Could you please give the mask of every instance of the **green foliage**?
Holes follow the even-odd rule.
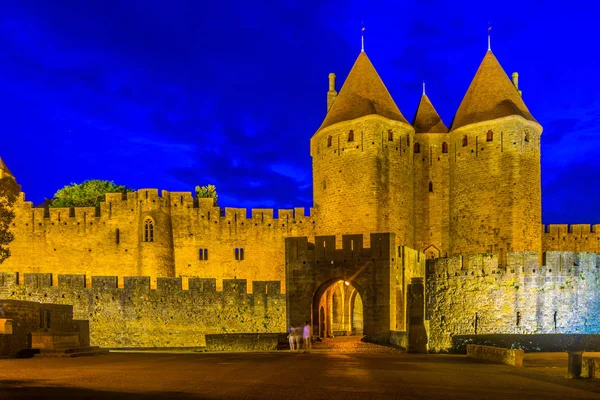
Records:
[[[20,187],[12,177],[5,177],[0,180],[0,263],[1,263],[10,256],[10,250],[8,246],[10,242],[14,239],[14,235],[9,229],[12,222],[15,216],[12,206],[20,191]]]
[[[73,183],[64,187],[56,192],[53,197],[48,202],[48,207],[92,207],[99,206],[100,202],[105,201],[105,193],[120,193],[131,192],[134,190],[121,185],[116,185],[113,181],[99,180],[87,180],[79,184]]]
[[[216,207],[218,200],[218,195],[216,189],[217,188],[213,185],[210,184],[206,186],[196,186],[195,190],[196,192],[196,198],[213,198],[214,200],[214,204]]]

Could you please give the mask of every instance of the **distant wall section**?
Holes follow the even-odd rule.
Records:
[[[545,252],[541,266],[536,252],[509,253],[506,266],[499,265],[497,255],[485,254],[428,260],[427,291],[427,308],[426,317],[429,321],[429,351],[446,351],[452,348],[452,337],[458,335],[492,334],[575,333],[600,333],[600,284],[599,255],[591,253]]]
[[[12,273],[0,273],[0,298],[72,305],[73,314],[76,319],[89,319],[91,345],[112,348],[197,347],[205,346],[204,334],[285,332],[285,296],[281,294],[281,284],[277,281],[252,281],[253,294],[248,294],[247,280],[223,280],[223,291],[216,291],[216,279],[189,278],[187,290],[182,289],[182,278],[157,278],[157,289],[150,289],[150,277],[124,277],[124,288],[117,288],[117,276],[92,277],[92,287],[85,287],[86,278],[82,275],[57,275],[57,286],[51,286],[52,274],[26,274],[22,277]]]

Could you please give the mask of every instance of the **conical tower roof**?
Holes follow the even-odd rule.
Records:
[[[8,175],[13,176],[13,175],[8,168],[5,163],[0,156],[0,170],[2,170]]]
[[[530,121],[537,122],[525,105],[518,91],[514,86],[494,55],[491,51],[487,52],[462,101],[454,118],[451,129],[453,130],[473,123],[491,120],[512,115],[518,115]]]
[[[389,119],[399,121],[409,124],[398,108],[372,64],[367,56],[365,52],[361,52],[357,59],[332,106],[319,129],[341,122],[356,119],[367,115],[376,114]]]
[[[443,122],[426,94],[423,93],[413,121],[413,126],[415,129],[415,133],[447,133],[448,129]]]

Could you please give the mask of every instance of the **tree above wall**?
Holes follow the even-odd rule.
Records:
[[[132,192],[132,189],[122,185],[116,185],[113,181],[101,180],[87,180],[79,184],[72,183],[57,191],[52,198],[47,200],[48,207],[94,207],[99,206],[100,202],[105,201],[105,193],[119,193]]]

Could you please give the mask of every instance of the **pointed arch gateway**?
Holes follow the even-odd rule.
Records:
[[[316,236],[313,243],[309,243],[307,237],[289,237],[285,239],[286,253],[286,302],[287,316],[286,321],[288,326],[302,326],[307,319],[311,325],[315,336],[327,337],[343,335],[364,335],[366,340],[377,342],[388,343],[391,331],[406,331],[407,325],[405,291],[403,284],[408,281],[403,278],[395,278],[402,275],[404,258],[400,258],[404,251],[397,248],[395,235],[391,233],[370,234],[370,248],[363,248],[363,235],[342,235],[342,248],[336,248],[336,236]]]

